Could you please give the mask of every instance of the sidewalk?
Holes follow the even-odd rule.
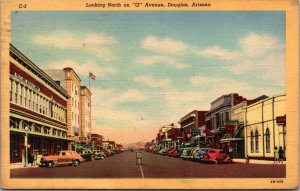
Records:
[[[274,161],[268,160],[260,160],[250,159],[249,162],[249,164],[275,164]],[[235,158],[234,157],[233,162],[240,163],[246,163],[246,159],[241,159]],[[286,164],[286,161],[283,161],[283,163],[276,163],[277,165]]]
[[[24,167],[24,163],[10,163],[10,169],[14,169],[25,168],[36,168],[40,166],[36,165],[31,166],[31,164],[27,164],[29,165],[26,167]]]

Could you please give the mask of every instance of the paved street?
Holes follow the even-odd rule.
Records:
[[[134,152],[126,152],[101,160],[81,163],[78,167],[71,166],[50,168],[41,167],[39,168],[31,168],[11,169],[11,177],[24,177],[28,178],[30,177],[34,178],[36,177],[40,178],[57,177],[73,177],[90,178],[94,177],[105,178],[124,178],[128,177],[141,178],[189,178],[196,177],[201,178],[214,177],[218,178],[233,177],[248,177],[259,178],[263,177],[272,178],[284,178],[286,169],[285,165],[263,164],[244,164],[240,163],[230,164],[204,164],[196,162],[185,161],[180,158],[176,158],[144,152],[142,153],[143,157],[143,165],[136,165]]]

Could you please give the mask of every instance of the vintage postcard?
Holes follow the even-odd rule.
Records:
[[[1,188],[10,189],[298,189],[299,119],[299,89],[298,4],[297,0],[239,0],[162,1],[154,0],[103,0],[99,1],[83,0],[44,0],[4,0],[1,4],[1,177]]]

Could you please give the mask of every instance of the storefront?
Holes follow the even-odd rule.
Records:
[[[28,153],[30,154],[47,156],[48,155],[52,155],[61,150],[66,150],[68,145],[68,140],[54,139],[52,138],[42,137],[34,135],[29,135],[28,138]],[[25,134],[19,133],[11,133],[10,138],[10,160],[12,163],[17,162],[22,162],[25,155],[24,153],[25,151]]]

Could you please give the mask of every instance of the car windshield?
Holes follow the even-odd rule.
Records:
[[[202,148],[202,149],[199,150],[205,152],[208,150],[206,148]]]

